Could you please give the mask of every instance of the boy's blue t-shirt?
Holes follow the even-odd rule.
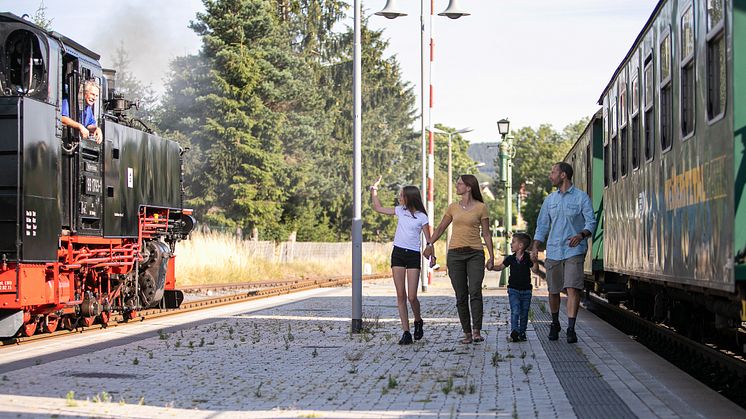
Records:
[[[514,253],[506,257],[502,262],[504,266],[511,268],[509,277],[508,288],[519,290],[530,290],[532,289],[530,268],[534,265],[533,264],[527,252],[524,252],[522,259],[519,261]]]

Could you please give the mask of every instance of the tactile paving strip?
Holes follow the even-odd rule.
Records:
[[[565,339],[566,324],[563,324],[563,329],[560,333],[560,339],[556,341],[549,341],[548,336],[551,317],[548,311],[544,312],[537,309],[538,305],[546,303],[534,300],[532,304],[534,308],[534,317],[533,324],[539,339],[547,355],[573,409],[578,418],[638,418],[636,416],[603,378],[588,360],[577,344],[568,344]]]

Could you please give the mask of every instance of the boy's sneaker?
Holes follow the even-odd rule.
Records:
[[[567,343],[576,343],[578,340],[577,335],[574,329],[568,329],[566,334],[567,336]]]
[[[423,324],[424,324],[423,320],[418,320],[420,321],[414,321],[414,340],[421,340],[424,334],[423,329]]]
[[[408,345],[413,343],[412,335],[409,331],[405,331],[402,336],[399,342],[397,343],[400,345]]]
[[[518,331],[514,330],[513,330],[510,335],[510,338],[512,342],[517,342],[521,341],[519,339],[520,336]]]
[[[550,331],[548,337],[549,341],[554,341],[558,340],[559,336],[559,332],[561,331],[561,327],[559,323],[552,323],[550,327]]]
[[[523,342],[528,340],[527,339],[525,332],[521,332],[520,334],[519,332],[519,341]]]

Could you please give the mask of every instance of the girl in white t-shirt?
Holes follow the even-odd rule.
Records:
[[[414,317],[414,341],[423,338],[423,324],[417,292],[422,257],[420,251],[421,247],[420,232],[424,234],[427,241],[431,241],[427,214],[422,201],[419,189],[414,186],[406,186],[399,192],[399,206],[392,208],[383,207],[377,195],[377,189],[382,177],[380,177],[370,188],[373,209],[381,214],[394,215],[398,218],[391,259],[392,273],[396,289],[398,309],[403,330],[399,345],[413,344],[413,337],[409,330],[407,300],[410,303]]]

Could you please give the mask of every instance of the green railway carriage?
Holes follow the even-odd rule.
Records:
[[[585,269],[598,291],[616,299],[625,299],[627,304],[645,316],[668,322],[679,328],[691,329],[693,325],[715,325],[719,328],[740,327],[746,320],[746,151],[746,0],[661,0],[656,6],[650,18],[604,89],[599,101],[601,117],[595,116],[566,159],[576,168],[575,183],[590,193],[599,222]]]
[[[596,228],[589,240],[589,252],[585,260],[584,270],[587,277],[592,277],[594,272],[603,272],[603,196],[604,192],[602,178],[603,171],[602,138],[602,115],[600,110],[591,119],[583,132],[566,156],[564,161],[573,166],[573,181],[574,185],[588,194],[591,198],[596,219]]]

